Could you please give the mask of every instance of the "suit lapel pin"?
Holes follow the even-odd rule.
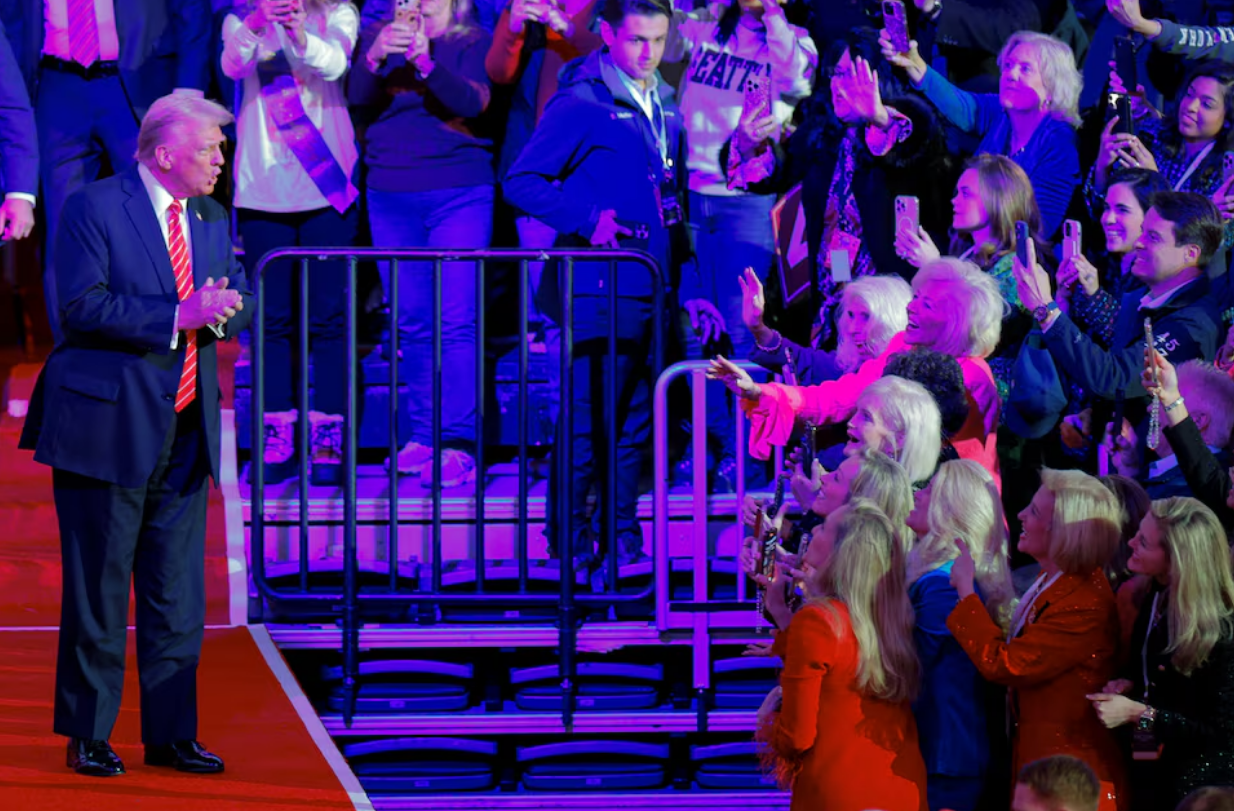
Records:
[[[203,219],[201,214],[200,211],[195,211],[196,218],[200,221]]]

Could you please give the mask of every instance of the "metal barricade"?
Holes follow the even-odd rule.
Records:
[[[568,438],[573,421],[572,370],[574,359],[574,278],[577,264],[607,263],[608,339],[604,394],[605,414],[617,414],[617,356],[618,264],[641,266],[652,280],[652,364],[656,373],[663,365],[666,306],[660,270],[652,256],[640,251],[596,249],[572,250],[477,250],[290,248],[271,251],[256,264],[256,311],[253,322],[251,510],[251,576],[260,595],[267,599],[305,601],[325,606],[341,620],[346,720],[352,719],[359,660],[361,610],[366,604],[445,605],[497,600],[520,605],[558,605],[564,720],[569,727],[574,707],[578,605],[626,603],[650,599],[659,577],[636,593],[618,593],[618,565],[608,565],[607,592],[576,595],[570,516],[571,441],[560,442],[562,429]],[[556,498],[560,594],[533,593],[529,588],[528,344],[528,303],[520,293],[519,320],[518,536],[518,587],[515,591],[494,592],[486,582],[484,409],[486,376],[485,337],[485,279],[487,264],[517,260],[520,292],[529,290],[529,262],[560,262],[562,302],[560,388],[557,447],[554,453],[560,492]],[[441,452],[443,379],[441,317],[444,263],[472,263],[476,286],[476,388],[475,593],[443,592]],[[400,493],[396,460],[398,451],[398,337],[399,262],[433,262],[432,412],[433,480],[431,491],[431,567],[428,588],[406,590],[399,578]],[[387,298],[390,303],[389,456],[387,516],[365,522],[387,527],[388,582],[380,589],[362,588],[358,580],[357,453],[359,391],[357,301],[357,264],[361,261],[393,262]],[[315,261],[346,262],[345,330],[346,362],[343,453],[342,520],[311,521],[309,515],[309,265]],[[273,261],[294,261],[299,317],[297,328],[299,385],[295,396],[298,407],[299,511],[297,520],[267,520],[264,474],[264,375],[266,271]],[[323,593],[310,588],[309,527],[341,524],[343,530],[342,589]],[[265,528],[282,525],[299,529],[299,578],[295,587],[278,587],[270,582],[265,569]],[[609,559],[616,558],[616,431],[608,431],[605,500]]]

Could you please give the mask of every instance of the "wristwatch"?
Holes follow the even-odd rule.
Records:
[[[1156,717],[1156,712],[1155,708],[1148,706],[1143,712],[1140,717],[1137,724],[1138,729],[1145,732],[1149,732],[1154,729]]]
[[[1033,312],[1034,318],[1039,324],[1043,324],[1050,316],[1051,313],[1059,310],[1059,304],[1055,301],[1051,301],[1046,304],[1036,307]]]

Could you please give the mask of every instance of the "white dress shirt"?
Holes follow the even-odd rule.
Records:
[[[67,0],[44,0],[44,35],[43,54],[72,62],[69,33],[68,6]],[[118,34],[115,19],[114,0],[94,0],[95,15],[99,39],[99,61],[117,61],[119,54]]]
[[[163,239],[170,255],[170,229],[167,213],[175,199],[158,180],[149,168],[139,162],[138,172],[153,206]],[[179,226],[184,237],[191,268],[192,256],[191,234],[186,221],[188,214],[187,198],[180,201],[182,210]],[[176,306],[173,333],[170,345],[173,350],[178,348],[179,328],[179,305]]]

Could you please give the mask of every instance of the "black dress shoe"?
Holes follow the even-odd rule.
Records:
[[[218,773],[224,771],[224,763],[222,759],[207,750],[196,740],[184,740],[170,744],[154,745],[146,745],[144,761],[146,765],[172,767],[183,772],[202,774]]]
[[[78,738],[70,738],[67,747],[67,766],[82,775],[98,777],[111,777],[125,774],[126,770],[123,763],[110,746],[107,740],[97,740]]]

